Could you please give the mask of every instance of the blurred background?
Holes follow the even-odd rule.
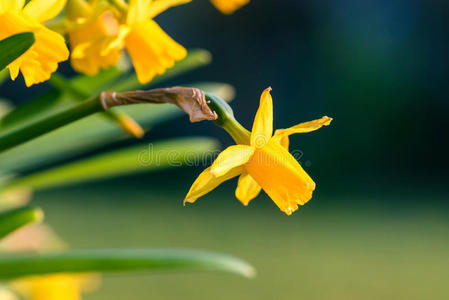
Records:
[[[172,37],[188,48],[205,48],[213,54],[213,64],[163,84],[164,86],[204,81],[220,81],[232,84],[236,89],[236,98],[232,105],[237,119],[250,129],[263,89],[271,85],[273,89],[275,128],[283,128],[326,115],[335,118],[331,125],[316,132],[293,136],[291,149],[302,151],[301,163],[317,184],[314,199],[289,218],[281,212],[267,196],[261,195],[245,208],[234,197],[235,180],[225,184],[193,205],[182,207],[182,201],[191,184],[204,167],[179,169],[99,181],[38,192],[33,202],[43,207],[50,225],[75,248],[100,247],[165,247],[200,248],[229,253],[246,259],[257,267],[259,274],[253,281],[222,274],[158,274],[106,275],[101,290],[86,297],[91,300],[114,299],[306,299],[449,299],[449,193],[448,189],[449,145],[447,135],[449,48],[449,2],[440,0],[314,1],[281,1],[255,0],[231,16],[222,15],[206,0],[197,0],[190,4],[169,11],[156,19]],[[189,124],[186,116],[153,128],[144,138],[149,142],[168,137],[199,135],[216,137],[225,147],[234,143],[222,130],[209,123]],[[23,92],[23,81],[2,85],[0,94],[19,103],[26,102],[27,96],[48,89],[44,84]],[[66,75],[72,74],[67,63],[62,69]]]

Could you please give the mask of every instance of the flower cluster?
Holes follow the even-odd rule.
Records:
[[[52,73],[56,71],[59,63],[69,58],[69,50],[66,45],[64,35],[68,37],[71,63],[75,70],[84,74],[93,75],[104,69],[116,64],[125,49],[129,53],[139,81],[144,84],[150,82],[155,75],[162,74],[176,62],[184,58],[187,54],[186,49],[166,34],[160,26],[154,21],[154,17],[171,7],[187,3],[191,0],[51,0],[2,0],[0,4],[0,40],[21,32],[34,32],[36,41],[33,46],[25,53],[9,65],[10,76],[14,80],[20,71],[25,79],[25,84],[29,86],[48,80]],[[242,5],[246,4],[249,0],[210,0],[222,12],[228,14],[233,12]],[[56,16],[59,26],[54,26],[56,30],[52,30],[44,24]],[[65,13],[61,14],[64,9]]]

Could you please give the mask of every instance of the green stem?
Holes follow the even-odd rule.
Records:
[[[217,113],[218,117],[215,123],[227,131],[237,144],[249,145],[251,133],[246,129],[235,119],[232,108],[222,99],[214,95],[205,92],[206,99],[208,102],[209,107]]]
[[[15,129],[0,136],[0,152],[4,151],[31,140],[39,136],[44,134],[94,113],[104,111],[99,96],[96,96],[78,105],[56,114],[50,117],[30,123],[20,128]]]

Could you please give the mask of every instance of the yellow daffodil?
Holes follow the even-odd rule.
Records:
[[[76,70],[89,74],[94,74],[100,69],[115,64],[120,56],[120,52],[124,47],[131,57],[138,79],[142,83],[146,83],[152,80],[155,75],[162,74],[177,61],[183,59],[187,54],[186,49],[177,43],[160,28],[153,18],[172,6],[189,2],[192,0],[130,0],[128,7],[123,1],[123,8],[118,10],[110,5],[106,5],[101,1],[94,1],[82,12],[86,15],[79,17],[80,25],[69,33],[72,50],[72,64]],[[122,14],[125,9],[127,14]],[[84,0],[75,0],[79,2]]]
[[[238,9],[243,6],[249,3],[251,1],[249,0],[211,0],[212,4],[223,13],[226,14],[231,14]]]
[[[294,157],[288,152],[289,136],[295,133],[311,132],[329,124],[333,120],[326,116],[320,119],[296,125],[290,128],[277,130],[273,136],[273,113],[272,100],[269,87],[262,94],[259,108],[257,112],[251,133],[239,139],[238,145],[230,146],[221,153],[209,168],[202,172],[193,184],[184,201],[192,203],[202,196],[211,191],[223,182],[234,177],[239,176],[238,184],[235,195],[245,206],[257,196],[262,189],[266,192],[279,208],[288,215],[297,210],[299,205],[303,205],[311,199],[315,184]]]
[[[54,275],[38,276],[18,280],[10,284],[11,288],[26,299],[33,300],[81,300],[82,292],[91,291],[96,285],[92,280],[91,276],[70,274],[58,274]]]
[[[106,2],[100,1],[87,2],[83,0],[70,0],[68,10],[70,13],[68,16],[75,24],[69,32],[69,39],[71,47],[71,64],[76,71],[90,75],[94,75],[101,69],[116,64],[121,54],[121,47],[112,47],[112,45],[117,38],[119,34],[120,25],[116,17],[117,13],[114,8]]]
[[[25,0],[0,0],[0,40],[17,33],[30,31],[34,33],[35,37],[35,42],[32,47],[8,66],[10,73],[11,79],[15,79],[20,71],[23,75],[27,86],[46,81],[57,68],[59,62],[68,59],[69,53],[63,37],[59,34],[45,27],[42,23],[56,16],[63,8],[65,4],[66,0],[31,0],[25,6]]]

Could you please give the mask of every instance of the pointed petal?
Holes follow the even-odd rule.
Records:
[[[245,172],[240,175],[237,188],[235,194],[238,200],[240,200],[245,206],[260,193],[261,189],[260,185],[246,172]]]
[[[246,170],[253,178],[264,190],[282,211],[289,214],[298,209],[298,205],[302,205],[309,201],[316,184],[313,181],[289,152],[278,143],[271,141],[267,146],[262,149],[257,149],[251,161],[245,165]]]
[[[238,167],[231,170],[227,173],[222,176],[215,177],[210,171],[211,168],[209,167],[201,173],[194,183],[190,189],[184,201],[184,205],[186,202],[193,203],[199,198],[213,190],[223,182],[239,175],[243,171],[243,167]]]
[[[220,154],[214,162],[211,167],[210,172],[216,176],[221,176],[225,174],[232,169],[236,167],[241,166],[249,161],[254,153],[255,148],[250,146],[244,145],[235,145],[229,147],[222,152]]]
[[[271,94],[270,95],[271,88],[266,88],[262,94],[260,100],[260,105],[255,117],[255,118],[251,134],[251,145],[255,147],[260,148],[264,147],[268,142],[272,135],[273,131],[273,106]]]
[[[180,5],[185,4],[189,2],[191,2],[191,0],[159,0],[157,1],[153,1],[149,8],[148,15],[149,18],[153,18],[166,10],[171,7]]]
[[[139,80],[142,84],[147,83],[152,80],[155,75],[162,74],[169,68],[173,67],[176,61],[183,59],[187,54],[186,49],[177,43],[169,36],[152,20],[148,20],[134,25],[125,39],[125,45],[127,50],[130,55]]]
[[[325,116],[319,119],[307,122],[301,123],[287,129],[277,129],[273,137],[276,141],[280,141],[284,138],[289,136],[290,135],[298,133],[305,133],[317,130],[321,128],[323,126],[327,126],[331,123],[332,119],[332,118]]]
[[[66,0],[32,0],[24,7],[23,11],[25,14],[41,23],[55,17],[59,14],[66,4]]]

